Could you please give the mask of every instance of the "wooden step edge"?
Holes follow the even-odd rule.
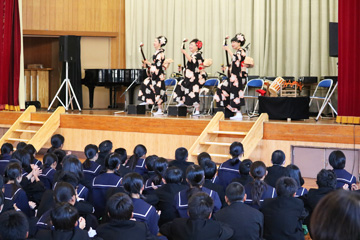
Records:
[[[224,154],[220,154],[210,153],[208,154],[212,157],[217,157],[230,159],[231,157],[230,155]],[[201,153],[194,153],[190,154],[193,156],[197,156]]]
[[[12,138],[8,138],[7,141],[15,141],[24,142],[28,142],[29,140],[30,139],[26,139]]]
[[[45,123],[46,122],[38,121],[22,121],[22,123],[34,124],[38,124],[41,125]]]
[[[212,134],[217,134],[232,135],[243,135],[241,136],[247,135],[248,132],[241,132],[225,131],[211,131],[207,133]]]
[[[211,145],[226,146],[231,146],[231,143],[216,142],[201,142],[198,144],[205,145]]]
[[[35,133],[38,131],[34,130],[29,130],[17,129],[13,131],[18,132],[31,133]]]

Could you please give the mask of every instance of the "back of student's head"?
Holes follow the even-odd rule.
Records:
[[[143,179],[141,175],[137,173],[133,172],[132,172],[125,175],[122,180],[122,184],[124,188],[125,191],[129,194],[140,194],[143,187]]]
[[[21,150],[16,150],[12,155],[12,159],[15,159],[20,161],[21,162],[21,166],[27,173],[31,172],[30,161],[31,163],[31,157],[29,153],[25,150],[23,149],[19,149]]]
[[[196,165],[191,165],[187,167],[186,174],[186,178],[189,184],[191,184],[192,187],[201,187],[204,183],[205,179],[205,175],[204,171],[200,166]]]
[[[15,181],[15,183],[18,183],[18,181],[17,179],[22,176],[22,169],[19,162],[11,162],[6,166],[4,175],[5,179],[5,183],[6,182],[10,180],[11,181]]]
[[[341,151],[333,151],[329,156],[329,162],[331,166],[335,169],[344,169],[345,167],[346,162],[346,158],[343,152]]]
[[[158,156],[156,155],[150,155],[146,157],[145,162],[146,167],[148,171],[154,171],[154,163],[157,158],[158,160]]]
[[[274,164],[279,165],[283,164],[285,160],[285,156],[284,152],[280,150],[277,150],[272,153],[271,162]]]
[[[156,185],[160,185],[163,178],[164,178],[166,169],[167,169],[168,165],[168,161],[164,158],[160,157],[154,161],[154,171],[156,175],[153,180],[153,183]]]
[[[227,198],[230,202],[231,203],[238,201],[243,201],[245,194],[245,190],[244,186],[240,183],[236,182],[232,182],[227,186],[225,194]]]
[[[121,164],[124,164],[126,162],[127,158],[127,152],[125,148],[116,148],[114,152],[118,154],[120,157]]]
[[[68,183],[73,186],[74,189],[78,187],[80,179],[73,173],[71,172],[61,172],[57,180],[59,182],[64,182]]]
[[[175,152],[175,160],[185,162],[187,160],[188,156],[188,150],[186,148],[182,147],[178,148],[177,148]]]
[[[146,147],[144,145],[140,144],[138,144],[134,149],[133,154],[129,159],[127,164],[131,170],[134,170],[137,164],[138,160],[142,157],[146,155],[147,151]]]
[[[279,197],[292,197],[296,192],[298,188],[298,186],[296,182],[293,178],[289,177],[282,177],[276,181],[276,192]]]
[[[177,184],[181,183],[182,179],[183,171],[177,167],[173,166],[166,169],[165,173],[165,177],[164,177],[167,184],[171,183],[175,183]]]
[[[109,170],[114,170],[118,169],[121,164],[120,155],[116,153],[110,153],[112,154],[108,154],[105,159],[105,168]]]
[[[96,145],[92,144],[89,144],[85,147],[84,152],[86,159],[83,164],[85,168],[90,168],[91,160],[95,158],[97,155],[98,151],[98,147]]]
[[[253,186],[251,190],[251,194],[253,202],[252,203],[260,206],[260,202],[262,194],[263,194],[266,189],[266,184],[262,179],[266,174],[266,168],[265,164],[261,161],[256,161],[251,165],[250,169],[250,173],[253,179],[254,179]]]
[[[49,168],[52,164],[56,162],[56,164],[58,160],[56,155],[53,153],[48,153],[44,155],[43,160],[43,167],[45,168]]]
[[[62,165],[62,171],[65,172],[71,172],[75,174],[79,179],[80,181],[83,177],[83,166],[78,158],[74,155],[68,155],[64,157]]]
[[[57,203],[55,207],[51,212],[50,215],[53,226],[54,226],[55,230],[64,231],[70,231],[74,229],[77,221],[79,218],[79,214],[76,208],[71,205],[68,203]]]
[[[132,217],[133,209],[133,204],[131,199],[127,194],[123,193],[117,193],[113,195],[112,195],[107,202],[107,211],[111,219],[120,220],[128,220]]]
[[[4,143],[1,147],[1,152],[2,156],[4,154],[11,154],[9,153],[13,152],[13,145],[10,143]]]
[[[62,162],[66,155],[66,152],[60,149],[57,149],[51,152],[56,155],[58,160],[58,165],[62,164]]]
[[[251,164],[252,166],[252,161],[250,159],[246,159],[242,161],[239,166],[239,171],[240,175],[249,175]]]
[[[12,211],[7,211],[1,214],[0,217],[0,239],[3,240],[15,240],[26,239],[28,234],[29,228],[29,224],[27,219],[25,215],[21,212],[16,211],[14,210],[10,210]]]
[[[19,142],[16,146],[16,150],[19,150],[24,148],[27,144],[24,142]]]
[[[213,200],[207,193],[203,192],[199,192],[191,196],[188,202],[188,213],[191,219],[208,219],[213,210],[214,204]]]
[[[26,151],[32,156],[37,152],[35,148],[32,144],[27,144],[23,149]]]
[[[200,166],[203,168],[205,176],[205,179],[212,179],[215,175],[217,170],[217,166],[216,166],[215,162],[214,162],[210,160],[211,161],[206,161]]]
[[[299,187],[300,187],[304,184],[304,180],[301,175],[300,169],[295,165],[293,164],[289,164],[291,165],[286,166],[287,175],[295,180],[298,186]]]
[[[240,160],[239,158],[244,154],[244,149],[242,143],[238,142],[233,142],[230,146],[230,154],[232,157],[231,162],[230,160],[231,165],[233,165],[237,164]]]
[[[111,149],[112,151],[113,146],[112,142],[110,140],[106,140],[102,142],[99,145],[99,151],[102,153],[110,153]]]
[[[360,193],[348,191],[341,189],[339,189],[328,194],[320,200],[311,216],[310,226],[312,239],[317,240],[321,240],[356,239],[360,239],[360,233],[359,229],[360,223]]]
[[[55,202],[59,203],[62,202],[68,202],[73,199],[74,196],[76,196],[76,192],[74,188],[70,183],[64,182],[58,182],[55,187],[53,194],[54,194],[54,198]]]
[[[197,157],[198,164],[199,166],[203,166],[204,163],[208,161],[212,161],[210,154],[209,154],[206,152],[201,152]]]
[[[316,182],[319,188],[327,187],[335,189],[337,181],[336,176],[336,175],[333,170],[322,169],[317,175],[317,179]]]
[[[53,148],[57,149],[61,147],[64,143],[64,139],[65,140],[63,136],[60,134],[56,134],[52,136],[51,139],[51,144]]]

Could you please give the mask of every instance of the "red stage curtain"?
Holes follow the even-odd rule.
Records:
[[[19,87],[20,65],[21,38],[20,31],[19,9],[18,0],[2,0],[0,4],[0,15],[1,19],[0,34],[0,110],[6,109],[7,110],[19,110]]]
[[[339,0],[338,3],[339,8],[338,21],[338,37],[339,41],[338,52],[338,78],[339,82],[338,87],[338,112],[339,116],[360,116],[360,64],[359,60],[360,52],[360,0]]]

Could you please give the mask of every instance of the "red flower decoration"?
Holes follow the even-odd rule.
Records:
[[[201,41],[197,41],[196,44],[197,48],[200,49],[202,48],[202,42]]]

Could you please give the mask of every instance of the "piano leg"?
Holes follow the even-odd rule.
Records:
[[[109,91],[110,105],[107,107],[111,109],[113,108],[112,95],[113,90],[111,86],[110,86]]]
[[[89,90],[89,106],[91,110],[93,107],[94,92],[95,86],[87,86]]]

